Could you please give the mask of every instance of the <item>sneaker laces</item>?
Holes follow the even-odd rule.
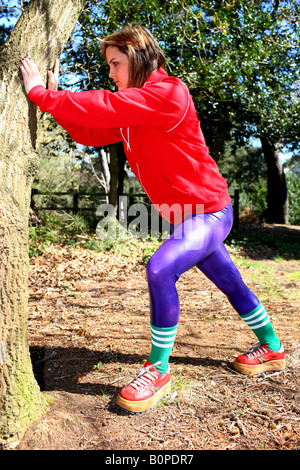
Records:
[[[249,359],[254,358],[260,355],[262,355],[268,352],[267,349],[262,346],[261,343],[257,343],[251,346],[246,354]]]
[[[133,388],[137,389],[142,386],[143,387],[147,386],[148,385],[154,381],[157,377],[157,370],[152,371],[151,369],[155,368],[156,366],[161,365],[160,361],[153,364],[151,364],[145,367],[141,368],[136,377],[130,384]]]

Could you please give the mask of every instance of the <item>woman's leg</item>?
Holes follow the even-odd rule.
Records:
[[[222,242],[210,255],[203,260],[197,263],[197,267],[202,271],[204,275],[212,281],[227,297],[229,301],[237,312],[241,315],[247,314],[258,306],[260,302],[245,284],[237,268],[231,259],[226,249],[225,245]]]
[[[206,258],[221,244],[230,231],[233,218],[231,204],[221,211],[210,214],[196,214],[184,220],[182,224],[174,228],[172,235],[166,240],[148,262],[147,269],[147,275],[150,298],[150,311],[152,346],[149,359],[151,363],[160,362],[159,370],[163,373],[167,371],[169,357],[174,344],[180,311],[176,282],[182,274]]]
[[[221,244],[204,260],[197,264],[198,268],[226,295],[229,301],[240,316],[248,325],[257,337],[261,344],[266,344],[269,349],[276,351],[280,348],[280,342],[274,331],[265,308],[258,299],[244,283],[240,274],[230,257],[224,245],[225,244]]]
[[[150,260],[147,267],[147,273],[150,297],[151,327],[152,345],[149,360],[153,363],[159,360],[162,362],[160,370],[164,374],[168,365],[168,360],[174,344],[180,311],[176,283],[182,273],[196,265],[227,297],[229,301],[241,317],[252,330],[261,344],[266,345],[269,350],[278,351],[281,346],[279,339],[275,333],[267,313],[260,301],[245,284],[238,270],[231,259],[223,243],[231,228],[232,218],[231,205],[222,211],[211,214],[200,214],[186,219],[180,226],[176,227],[172,235],[159,249]]]
[[[151,408],[170,391],[171,379],[168,367],[169,357],[175,340],[177,325],[179,317],[179,302],[175,284],[182,273],[194,266],[210,254],[226,237],[231,229],[232,221],[232,210],[230,205],[222,211],[212,214],[199,214],[189,217],[181,224],[175,228],[172,234],[157,251],[148,262],[147,269],[151,308],[151,351],[149,359],[133,381],[122,389],[117,399],[119,406],[132,412],[142,412]]]
[[[237,269],[231,260],[223,244],[224,240],[229,233],[232,225],[232,209],[230,205],[221,211],[210,214],[197,214],[185,219],[183,223],[176,227],[171,235],[150,259],[147,266],[147,274],[150,298],[151,335],[152,339],[150,356],[144,367],[133,381],[123,389],[118,397],[117,402],[121,407],[134,412],[146,411],[157,403],[170,389],[171,379],[168,367],[168,362],[175,339],[180,310],[176,284],[181,274],[196,265],[224,292],[234,307],[252,329],[260,332],[263,337],[269,327],[268,338],[272,337],[274,341],[278,340],[266,316],[261,310],[261,305],[256,297],[245,285]],[[268,366],[272,370],[282,370],[284,366],[284,353],[281,349],[278,353],[263,349],[254,352],[255,358],[250,360],[248,355],[239,356],[236,360],[238,364],[234,366],[243,373],[255,373],[267,370]]]

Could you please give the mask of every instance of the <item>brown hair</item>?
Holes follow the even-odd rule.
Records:
[[[147,28],[137,24],[128,24],[119,30],[111,34],[101,41],[101,52],[105,57],[107,47],[111,46],[119,48],[120,51],[128,56],[129,62],[129,87],[142,87],[152,72],[156,71],[161,67],[165,67],[166,62],[164,54],[157,41]]]

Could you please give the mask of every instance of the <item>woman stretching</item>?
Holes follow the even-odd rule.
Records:
[[[170,391],[171,379],[168,362],[175,340],[180,311],[176,282],[183,273],[196,266],[224,293],[235,310],[253,331],[259,341],[248,352],[237,357],[233,364],[236,370],[245,374],[256,374],[268,371],[279,371],[285,369],[285,356],[283,347],[273,329],[267,312],[259,300],[244,283],[236,267],[229,256],[223,243],[232,228],[233,214],[226,182],[219,172],[216,163],[209,154],[189,91],[182,81],[167,74],[165,70],[165,57],[156,40],[147,29],[139,25],[127,25],[120,30],[110,35],[101,42],[101,49],[109,67],[109,76],[116,84],[117,92],[105,90],[75,92],[57,91],[58,65],[57,60],[53,71],[48,71],[49,81],[47,90],[36,66],[30,58],[21,59],[21,69],[28,98],[44,112],[50,113],[75,141],[86,146],[97,147],[123,141],[128,162],[155,208],[171,225],[173,231],[148,262],[147,271],[150,299],[151,348],[149,357],[135,379],[120,392],[117,402],[121,407],[132,412],[142,412],[151,408]]]

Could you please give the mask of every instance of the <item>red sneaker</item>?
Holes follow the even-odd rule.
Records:
[[[154,367],[161,363],[156,363],[152,365],[149,361],[146,361],[145,365],[138,373],[135,379],[131,383],[124,387],[117,398],[117,404],[125,410],[136,413],[147,411],[153,407],[164,397],[170,392],[171,384],[171,378],[169,370],[164,374],[162,374]]]
[[[270,349],[268,349],[267,345],[261,345],[259,342],[251,347],[247,353],[239,356],[235,360],[233,365],[236,370],[244,374],[251,375],[257,374],[265,372],[277,371],[281,371],[285,369],[285,356],[284,349],[282,345],[278,351],[274,351]]]

